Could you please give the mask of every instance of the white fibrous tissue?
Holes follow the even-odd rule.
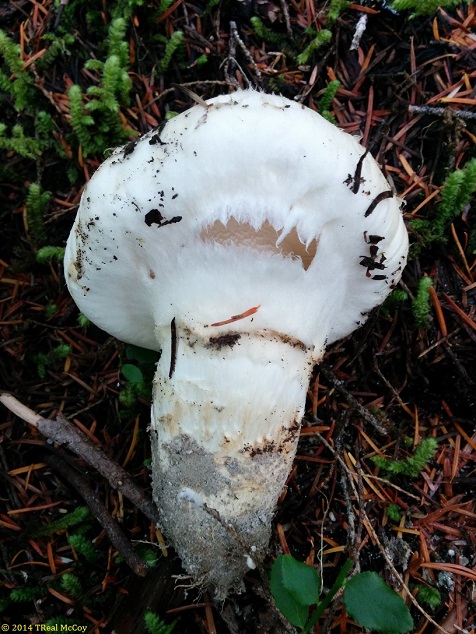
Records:
[[[251,556],[249,555],[245,555],[246,559],[246,563],[249,569],[253,570],[256,569],[256,565]]]
[[[187,501],[193,503],[198,506],[203,506],[203,501],[199,494],[190,488],[184,486],[178,495],[178,499]]]

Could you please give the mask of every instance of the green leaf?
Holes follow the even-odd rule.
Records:
[[[143,374],[140,369],[136,366],[132,364],[124,364],[121,369],[122,374],[129,383],[135,384],[139,384],[144,382]]]
[[[297,560],[290,555],[281,555],[274,561],[271,571],[270,587],[278,607],[285,617],[295,626],[304,627],[308,618],[309,606],[316,604],[319,598],[320,584],[320,577],[315,569]]]
[[[387,585],[378,574],[371,572],[364,572],[353,577],[345,585],[343,597],[344,604],[349,615],[365,628],[389,634],[404,634],[413,628],[413,621],[409,611],[402,598]]]
[[[135,360],[144,363],[154,363],[157,361],[158,353],[154,350],[147,349],[136,346],[132,344],[126,346],[125,352],[127,359],[131,360]]]

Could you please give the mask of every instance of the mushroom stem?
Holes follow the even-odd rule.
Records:
[[[213,589],[218,599],[242,588],[242,576],[264,557],[270,537],[272,516],[290,470],[296,449],[310,372],[313,366],[313,351],[301,343],[272,331],[241,333],[229,331],[218,336],[200,336],[176,323],[176,357],[174,373],[170,376],[169,351],[163,350],[154,381],[152,420],[153,487],[155,500],[161,512],[163,528],[180,553],[185,567],[200,583]]]

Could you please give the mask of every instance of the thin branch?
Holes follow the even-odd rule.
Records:
[[[0,392],[0,401],[17,416],[39,430],[45,437],[54,442],[66,446],[74,453],[79,456],[106,478],[112,488],[119,491],[135,505],[155,525],[159,525],[159,516],[158,511],[153,502],[147,498],[142,488],[135,484],[124,469],[109,458],[99,449],[78,429],[72,426],[70,422],[59,414],[55,420],[43,418],[15,398],[12,394],[5,392]]]
[[[471,111],[463,110],[454,110],[449,108],[426,106],[409,105],[408,108],[409,112],[419,114],[426,114],[434,116],[442,116],[446,114],[450,111],[452,115],[458,118],[463,119],[472,120],[476,119],[476,113]]]
[[[125,561],[135,574],[144,577],[147,575],[149,568],[141,559],[134,550],[131,544],[119,526],[114,520],[104,505],[83,476],[67,464],[62,458],[48,454],[44,458],[47,463],[64,477],[84,499],[94,516],[105,530],[111,542],[116,548]]]
[[[332,385],[338,393],[342,395],[350,406],[356,410],[378,433],[384,436],[388,435],[388,430],[383,427],[376,417],[371,414],[365,407],[361,405],[358,401],[344,386],[344,382],[340,380],[327,368],[323,365],[319,365],[319,370]]]

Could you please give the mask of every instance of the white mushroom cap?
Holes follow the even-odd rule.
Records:
[[[156,334],[176,316],[194,331],[211,334],[210,325],[260,305],[252,319],[235,321],[234,332],[272,328],[314,347],[316,360],[322,355],[325,346],[355,330],[374,306],[379,305],[399,278],[406,259],[408,241],[399,206],[374,159],[354,139],[311,110],[281,97],[247,90],[209,100],[207,109],[198,104],[170,121],[160,130],[151,131],[138,141],[115,151],[100,167],[86,187],[67,247],[65,260],[67,285],[78,306],[95,324],[124,341],[157,350],[163,346]],[[379,235],[378,255],[370,259],[370,246],[363,236]],[[389,197],[374,205],[384,191]]]

